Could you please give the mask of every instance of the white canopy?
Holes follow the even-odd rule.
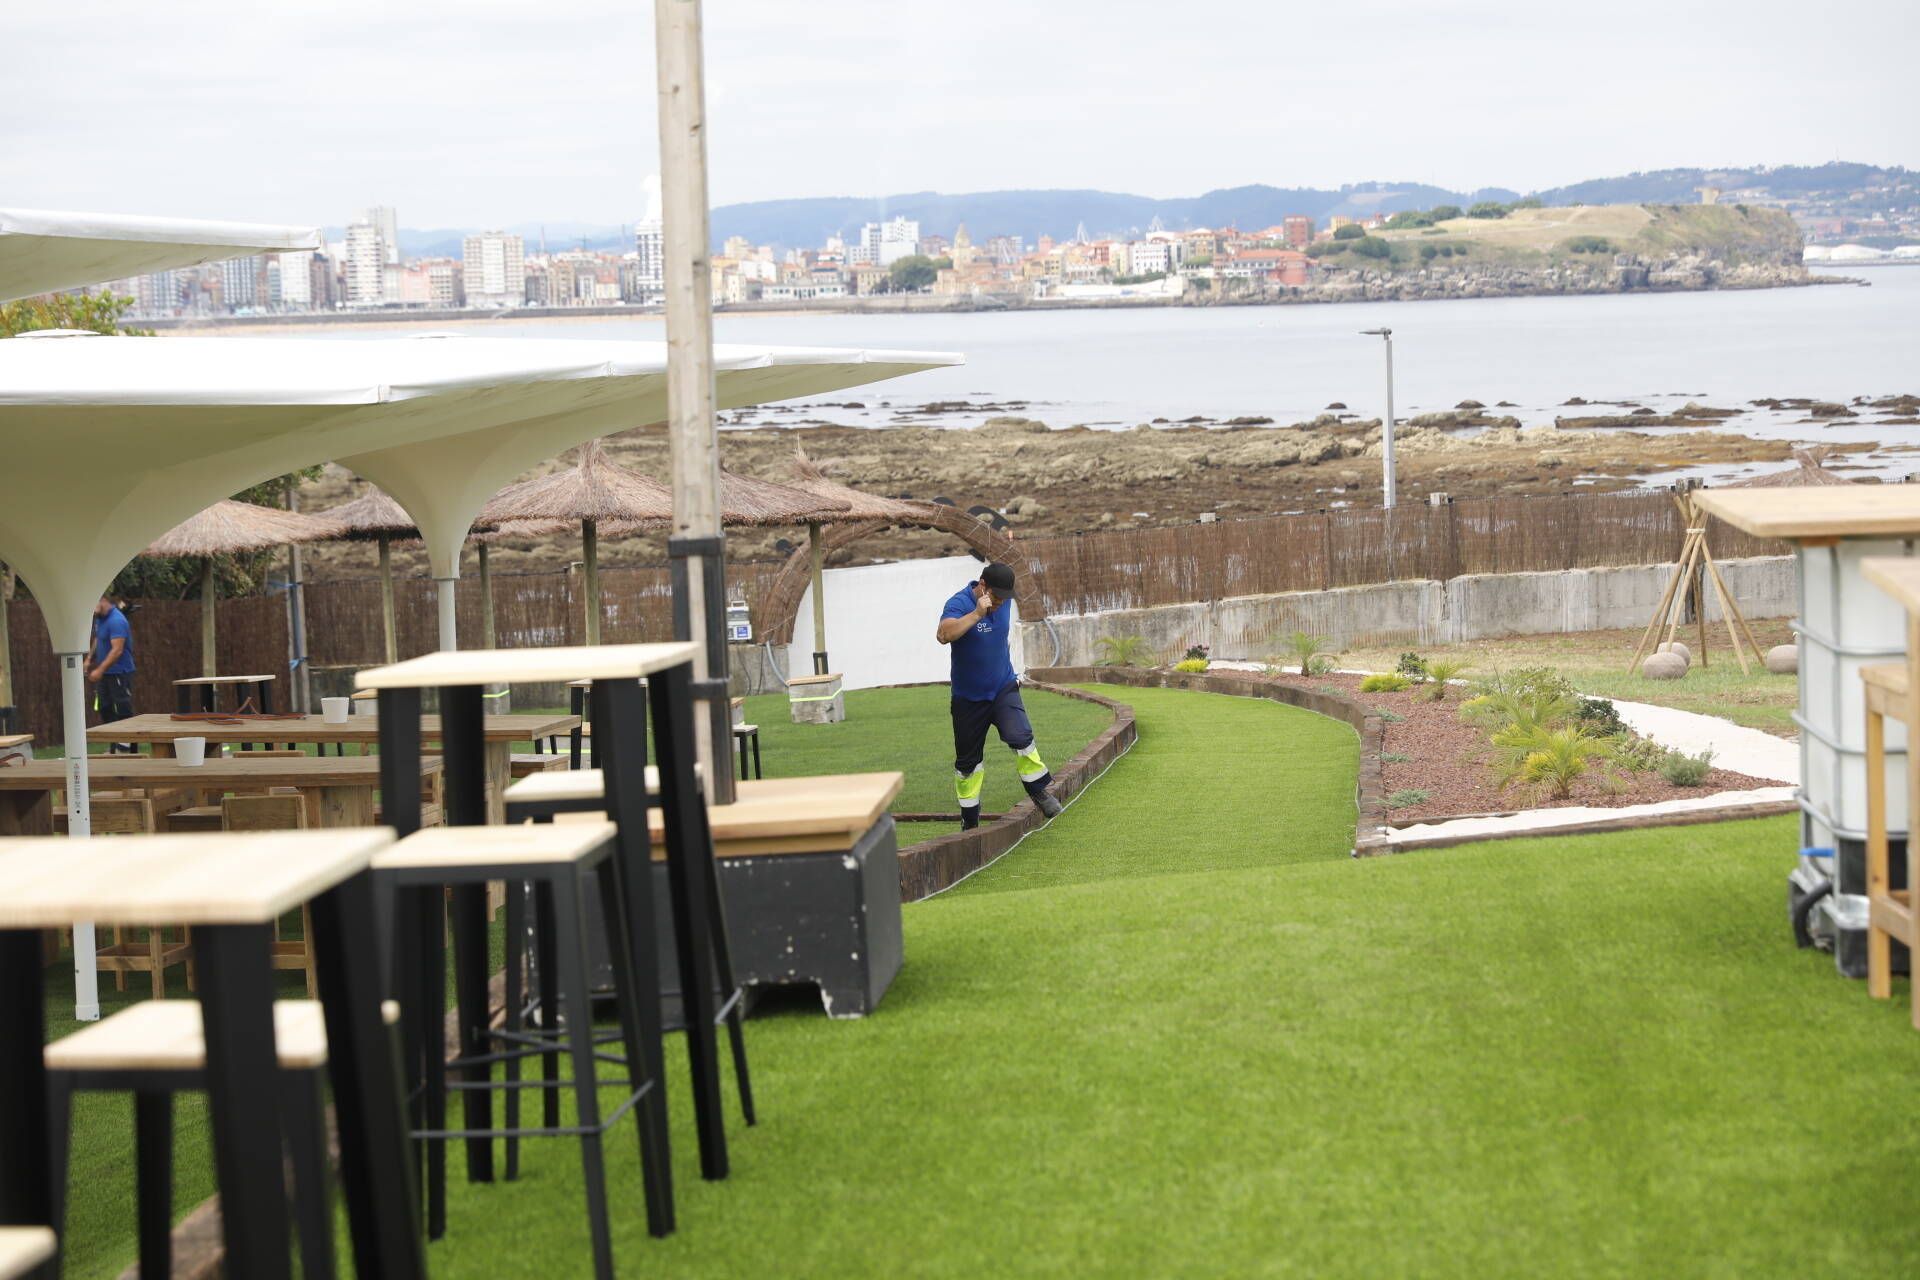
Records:
[[[318,248],[320,243],[317,229],[258,224],[55,211],[0,209],[0,302],[142,274],[264,252],[281,252]]]
[[[665,343],[467,338],[296,339],[91,337],[26,338],[0,343],[0,458],[6,459],[6,499],[0,502],[0,558],[18,569],[40,601],[59,653],[84,649],[93,604],[118,571],[151,541],[213,501],[298,467],[336,459],[389,491],[419,522],[438,576],[452,577],[471,520],[494,490],[535,464],[593,437],[661,420],[665,414]],[[951,354],[724,346],[715,348],[721,405],[731,407],[838,390],[960,360]]]

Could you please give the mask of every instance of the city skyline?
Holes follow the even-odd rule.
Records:
[[[1477,0],[1445,9],[1399,0],[1285,20],[1265,4],[1219,5],[1198,25],[1161,6],[1059,3],[1043,11],[992,0],[956,12],[853,0],[809,8],[742,0],[707,12],[713,203],[899,191],[1087,187],[1163,196],[1248,183],[1331,186],[1372,177],[1466,190],[1497,184],[1531,191],[1599,174],[1700,163],[1817,163],[1841,154],[1920,164],[1920,122],[1897,97],[1920,19],[1909,4],[1865,0],[1829,22],[1777,0],[1677,7],[1624,0],[1604,16]],[[91,21],[87,2],[53,9],[16,6],[0,17],[0,41],[36,52],[15,69],[17,98],[61,108],[18,113],[0,139],[9,204],[326,223],[342,217],[341,204],[376,194],[424,227],[500,226],[538,221],[561,191],[578,221],[608,225],[638,222],[655,151],[650,8],[598,0],[569,0],[532,12],[502,4],[421,4],[397,14],[368,0],[258,8],[227,0],[186,0],[162,10],[117,9],[112,22]],[[245,166],[192,163],[213,148],[254,158]],[[107,69],[76,96],[67,81],[79,68]]]

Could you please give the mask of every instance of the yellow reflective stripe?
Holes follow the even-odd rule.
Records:
[[[956,773],[955,787],[958,798],[963,807],[979,804],[984,782],[984,765],[967,774]]]
[[[1035,743],[1025,750],[1015,753],[1021,769],[1021,778],[1023,782],[1035,781],[1049,772],[1042,760]]]

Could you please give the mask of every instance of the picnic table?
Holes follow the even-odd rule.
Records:
[[[197,710],[210,713],[216,709],[218,690],[223,687],[232,688],[236,707],[243,701],[242,687],[251,687],[257,710],[264,713],[272,713],[272,683],[277,677],[271,674],[208,676],[178,679],[172,682],[176,692],[176,710],[181,713]],[[193,705],[197,700],[198,708]]]
[[[90,778],[95,786],[123,789],[221,792],[244,789],[262,791],[272,787],[296,787],[308,798],[308,823],[315,827],[350,827],[374,825],[373,792],[379,782],[379,758],[370,756],[338,757],[308,756],[296,757],[254,756],[244,753],[229,757],[210,757],[203,765],[188,769],[163,756],[105,755],[91,759]],[[0,835],[45,835],[53,833],[52,793],[65,790],[68,783],[63,760],[43,760],[0,770]],[[423,776],[441,771],[441,762],[436,756],[421,760]]]
[[[210,743],[281,742],[293,744],[361,744],[364,748],[380,743],[379,717],[351,715],[345,723],[330,723],[317,715],[265,719],[179,720],[163,714],[142,714],[88,730],[89,741],[147,744],[155,756],[171,756],[174,738],[203,735]],[[510,779],[512,742],[571,732],[579,718],[561,714],[485,715],[482,725],[488,793],[488,821],[504,820],[503,792]],[[422,740],[439,741],[442,732],[439,715],[421,716]],[[88,763],[95,768],[104,757],[95,757]]]

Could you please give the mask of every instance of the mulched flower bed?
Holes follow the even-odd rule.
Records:
[[[1517,786],[1502,790],[1495,784],[1491,767],[1492,751],[1481,731],[1459,718],[1460,703],[1472,695],[1466,686],[1451,685],[1443,702],[1428,701],[1421,686],[1391,693],[1361,693],[1359,675],[1329,674],[1304,677],[1290,674],[1254,676],[1342,695],[1389,716],[1384,735],[1383,776],[1386,793],[1423,790],[1428,796],[1418,803],[1391,805],[1390,820],[1395,824],[1554,807],[1618,807],[1784,785],[1778,781],[1713,767],[1700,787],[1680,787],[1667,782],[1658,772],[1629,773],[1616,767],[1594,768],[1576,784],[1567,798],[1556,798],[1546,791]]]

